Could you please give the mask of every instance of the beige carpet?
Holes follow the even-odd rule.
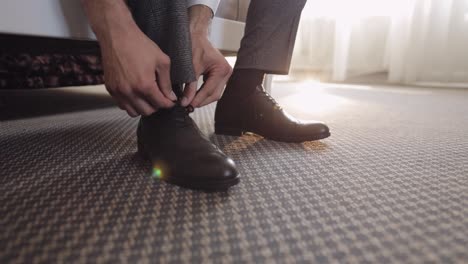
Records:
[[[288,144],[264,140],[257,136],[231,137],[213,135],[213,105],[196,112],[194,116],[203,131],[211,135],[211,139],[235,160],[242,175],[241,183],[226,194],[207,194],[178,188],[150,178],[150,166],[135,155],[135,119],[131,119],[113,106],[109,96],[78,89],[1,93],[7,106],[1,107],[0,138],[0,263],[57,262],[143,262],[166,263],[247,262],[308,263],[312,262],[397,263],[467,263],[468,256],[468,90],[456,90],[324,85],[305,82],[296,84],[276,82],[273,95],[297,117],[326,120],[331,127],[332,137],[324,141],[299,144]]]

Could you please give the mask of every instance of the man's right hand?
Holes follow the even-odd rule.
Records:
[[[146,116],[152,114],[159,108],[168,108],[174,106],[173,101],[177,100],[177,96],[173,93],[170,78],[170,60],[168,56],[162,52],[158,46],[141,32],[127,32],[126,34],[109,42],[101,41],[101,47],[106,87],[108,91],[115,99],[120,108],[127,111],[128,114],[133,117],[140,115]]]
[[[142,33],[133,20],[127,7],[123,0],[116,1],[112,0],[90,1],[82,0],[84,6],[100,44],[104,70],[106,88],[121,109],[126,110],[129,115],[133,117],[140,115],[146,116],[155,112],[160,108],[171,108],[178,97],[173,93],[170,78],[170,59],[155,43]]]

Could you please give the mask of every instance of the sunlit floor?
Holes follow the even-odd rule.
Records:
[[[103,87],[69,88],[41,91],[0,92],[6,106],[1,107],[0,136],[0,263],[50,262],[89,262],[230,263],[339,263],[343,262],[368,263],[467,263],[468,259],[466,248],[468,235],[468,136],[468,90],[324,84],[311,81],[293,82],[278,80],[273,85],[272,94],[290,115],[303,119],[321,120],[330,125],[332,136],[326,140],[293,144],[270,141],[254,135],[240,137],[220,136],[213,133],[214,104],[198,110],[193,115],[201,130],[228,155],[234,159],[241,175],[241,183],[224,194],[194,192],[169,185],[151,178],[151,167],[136,154],[135,130],[138,120],[129,118],[115,106]]]
[[[468,89],[445,89],[417,87],[394,86],[351,84],[324,83],[315,80],[291,81],[287,78],[275,82],[272,87],[272,96],[285,108],[292,114],[297,117],[301,117],[307,119],[324,115],[333,115],[345,111],[345,112],[354,107],[362,107],[362,104],[371,103],[377,104],[381,103],[380,101],[370,102],[365,99],[376,94],[384,95],[379,99],[385,102],[389,99],[396,97],[403,96],[405,101],[418,96],[426,96],[430,97],[439,93],[446,94],[458,94],[462,97],[465,97]]]

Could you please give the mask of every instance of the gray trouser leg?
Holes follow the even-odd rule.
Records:
[[[302,10],[307,0],[252,0],[249,7],[244,37],[241,42],[241,46],[239,50],[235,69],[258,69],[273,74],[288,74],[297,31]]]
[[[137,24],[143,32],[159,46],[171,59],[171,79],[173,84],[180,84],[195,81],[195,76],[192,61],[192,50],[189,29],[188,14],[186,0],[128,0],[128,5]]]

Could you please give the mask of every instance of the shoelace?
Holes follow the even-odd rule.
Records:
[[[262,90],[263,91],[258,91],[259,94],[260,92],[260,96],[266,98],[269,103],[274,107],[274,109],[280,110],[281,108],[281,106],[277,103],[275,99],[269,95],[269,94]]]
[[[191,113],[194,112],[194,107],[192,105],[188,105],[185,109],[186,109],[187,113]]]
[[[175,116],[174,120],[175,120],[177,125],[181,127],[185,127],[190,125],[192,123],[187,121],[189,121],[189,114],[193,112],[194,110],[193,106],[190,105],[186,107],[183,107],[179,105],[177,106],[175,106],[173,110],[175,112]]]

